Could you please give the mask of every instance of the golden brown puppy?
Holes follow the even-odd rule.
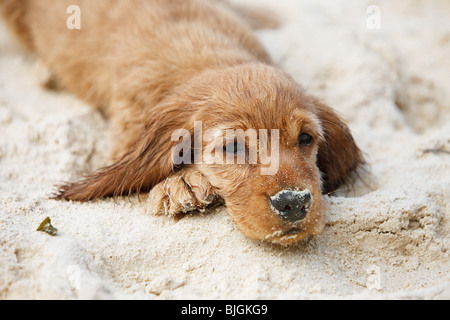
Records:
[[[58,83],[109,116],[115,125],[115,164],[88,175],[82,180],[60,187],[57,199],[88,201],[110,196],[120,196],[151,191],[150,206],[152,212],[176,215],[196,209],[201,210],[222,199],[242,232],[251,238],[285,244],[295,243],[308,235],[322,233],[326,215],[321,193],[333,191],[349,181],[363,159],[348,128],[333,110],[307,94],[290,76],[273,66],[269,56],[247,25],[224,1],[203,0],[0,0],[0,8],[6,20],[26,46],[47,66]],[[67,28],[68,8],[75,5],[80,9],[80,29]],[[248,134],[244,140],[219,134],[238,129]],[[242,163],[217,161],[240,156],[247,160]],[[276,168],[272,173],[262,173],[270,167]],[[271,162],[263,161],[270,154]],[[177,157],[185,160],[176,162]]]

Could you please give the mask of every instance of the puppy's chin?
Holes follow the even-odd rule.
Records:
[[[286,230],[282,230],[276,231],[273,234],[266,236],[264,240],[272,243],[286,246],[295,244],[303,240],[309,236],[315,236],[319,235],[323,232],[325,225],[325,220],[323,217],[318,223],[314,225],[312,229],[303,229],[300,227],[294,227],[290,229]]]
[[[227,205],[230,215],[236,223],[239,229],[244,235],[253,240],[262,241],[286,246],[295,244],[303,240],[309,236],[313,236],[320,235],[324,230],[326,219],[326,213],[322,199],[315,203],[307,217],[303,220],[295,223],[285,223],[278,217],[270,207],[266,206],[261,206],[262,210],[253,210],[250,208],[243,210],[241,206],[233,206]]]

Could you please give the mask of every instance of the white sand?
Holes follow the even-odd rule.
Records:
[[[145,215],[145,203],[106,200],[88,204],[59,202],[46,199],[58,181],[74,178],[106,164],[110,144],[108,123],[97,113],[68,94],[48,92],[40,88],[33,74],[34,62],[13,45],[5,29],[0,27],[0,298],[76,299],[111,298],[215,299],[382,298],[450,298],[450,263],[449,254],[450,212],[450,4],[447,0],[369,1],[265,0],[277,7],[285,23],[279,30],[258,32],[276,60],[310,91],[322,97],[345,116],[369,159],[371,174],[364,177],[369,186],[359,183],[349,196],[329,197],[328,223],[324,234],[296,246],[287,248],[250,241],[239,232],[224,209],[175,221],[169,218]],[[380,31],[366,28],[367,9],[370,4],[380,5],[382,17]],[[34,231],[47,216],[59,230],[56,238]]]

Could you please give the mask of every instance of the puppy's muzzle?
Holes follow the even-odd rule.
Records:
[[[307,189],[301,191],[296,191],[284,190],[269,199],[275,212],[286,222],[295,223],[305,219],[311,209],[313,202],[313,197],[311,191]]]

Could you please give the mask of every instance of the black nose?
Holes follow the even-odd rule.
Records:
[[[310,190],[306,189],[303,191],[282,191],[276,195],[270,198],[270,201],[277,214],[284,220],[292,223],[300,221],[305,219],[311,208],[313,203],[313,197]]]

